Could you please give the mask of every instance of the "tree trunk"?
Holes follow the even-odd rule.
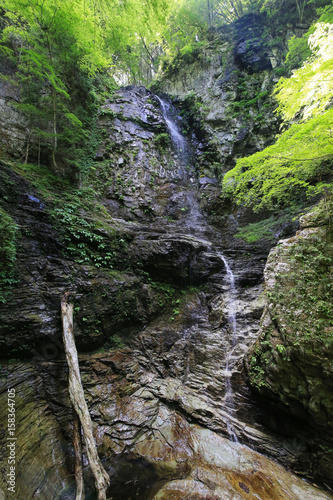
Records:
[[[53,140],[52,157],[52,161],[54,170],[57,172],[56,152],[57,150],[57,120],[56,99],[56,92],[54,88],[52,88],[52,98],[53,118]]]
[[[78,415],[73,408],[73,441],[75,456],[75,468],[76,490],[76,500],[84,500],[84,481],[83,476],[82,453],[81,424]]]
[[[56,152],[57,150],[57,108],[56,104],[57,96],[56,90],[53,84],[50,82],[52,86],[51,95],[52,101],[53,123],[53,137],[52,158],[52,162],[55,172],[57,172]],[[49,32],[47,32],[47,37],[49,57],[50,62],[52,67],[53,65],[52,44],[49,36]],[[49,27],[50,29],[55,18],[58,7],[55,10],[51,24]]]
[[[97,492],[98,500],[106,500],[106,491],[110,481],[109,476],[104,469],[100,461],[97,451],[96,445],[93,434],[91,417],[85,399],[80,374],[78,358],[73,331],[73,305],[67,302],[68,294],[66,293],[61,301],[61,311],[63,326],[63,339],[67,363],[69,370],[69,392],[70,398],[73,408],[79,419],[83,430],[83,434],[89,463],[91,469],[95,480],[95,485]]]
[[[30,145],[31,138],[32,134],[31,128],[29,126],[29,131],[27,139],[26,151],[25,155],[24,164],[27,164],[29,155]]]
[[[38,166],[40,166],[40,160],[41,148],[40,133],[39,135],[38,150]]]
[[[207,0],[207,4],[208,20],[208,25],[210,29],[212,26],[212,20],[211,9],[210,0]]]
[[[28,137],[27,142],[26,151],[25,155],[24,164],[27,164],[28,160],[29,153],[30,141],[30,137]]]
[[[306,1],[304,0],[296,0],[297,11],[298,11],[300,23],[301,21],[302,23],[304,12]]]

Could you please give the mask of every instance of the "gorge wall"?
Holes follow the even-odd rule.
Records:
[[[289,322],[293,312],[278,309],[278,299],[266,300],[277,279],[276,273],[290,273],[288,249],[301,241],[324,240],[328,259],[332,248],[330,226],[319,219],[304,224],[295,237],[295,223],[282,224],[273,238],[290,237],[271,252],[264,276],[266,260],[275,239],[249,243],[235,236],[238,228],[264,217],[233,206],[220,198],[219,171],[232,165],[235,158],[257,150],[272,142],[279,124],[266,93],[277,77],[273,67],[279,64],[280,51],[273,46],[268,53],[255,43],[261,20],[253,19],[252,32],[234,48],[233,33],[214,35],[204,51],[183,70],[175,68],[160,84],[161,98],[140,86],[120,89],[102,105],[97,126],[103,138],[87,186],[76,189],[44,168],[1,161],[1,208],[7,220],[6,246],[15,239],[16,253],[9,289],[4,290],[0,309],[2,423],[6,419],[7,386],[16,388],[17,442],[17,498],[72,499],[74,492],[71,408],[67,392],[67,376],[61,341],[60,299],[67,290],[75,307],[75,331],[86,398],[91,412],[100,457],[111,476],[110,496],[119,499],[231,499],[254,498],[327,499],[333,496],[284,469],[274,459],[310,480],[332,487],[331,428],[332,391],[329,382],[330,367],[322,362],[321,343],[302,352],[285,334],[280,324]],[[170,140],[169,120],[179,133],[182,126],[191,126],[191,133],[178,151]],[[92,480],[86,467],[87,498],[94,498]],[[2,471],[0,498],[6,498],[6,470]],[[163,93],[171,95],[179,107],[175,109]],[[244,109],[244,92],[252,103]],[[200,122],[193,109],[203,112]],[[304,310],[297,315],[304,324]],[[7,450],[0,451],[4,462]],[[0,429],[4,441],[6,428]]]

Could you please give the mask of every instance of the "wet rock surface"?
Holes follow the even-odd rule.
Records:
[[[190,115],[189,124],[191,129],[196,131],[198,143],[194,141],[202,176],[211,177],[217,170],[223,172],[235,166],[235,160],[263,149],[274,142],[281,123],[279,117],[274,111],[277,104],[272,97],[273,87],[285,71],[285,58],[288,51],[288,40],[294,36],[301,37],[312,22],[308,19],[304,25],[291,26],[280,26],[276,32],[265,14],[250,14],[244,16],[233,24],[216,30],[212,29],[203,43],[189,55],[175,57],[169,65],[165,67],[160,79],[152,88],[158,93],[163,92],[171,96],[173,100],[182,110],[184,117]]]
[[[279,465],[243,445],[229,441],[219,433],[202,425],[203,420],[213,420],[217,412],[207,406],[202,398],[191,395],[191,390],[185,386],[182,393],[180,380],[163,379],[152,363],[149,355],[139,350],[131,352],[127,349],[116,352],[82,356],[80,360],[83,384],[94,427],[97,445],[105,467],[111,477],[111,485],[108,498],[120,499],[179,499],[186,495],[194,499],[256,498],[267,499],[329,499],[333,497],[288,472]],[[25,364],[6,367],[8,380],[15,386],[19,424],[17,431],[18,469],[16,498],[71,499],[74,491],[73,458],[71,443],[71,413],[66,384],[66,365],[64,361],[40,363],[36,366]],[[93,498],[91,477],[85,469],[86,498]],[[6,485],[2,482],[0,487],[4,493]],[[221,427],[220,417],[214,422]]]
[[[14,363],[16,364],[2,365],[1,372],[1,398],[2,402],[1,411],[1,465],[0,498],[4,499],[12,497],[16,500],[27,498],[59,498],[61,491],[71,484],[68,478],[68,461],[71,452],[64,440],[62,432],[45,396],[43,383],[35,368],[31,365]],[[16,441],[8,441],[8,397],[7,386],[15,390],[15,413],[16,417],[15,433]],[[7,443],[15,443],[14,453],[15,461],[15,493],[8,491],[8,458],[9,458]]]
[[[67,393],[67,375],[61,347],[60,298],[68,290],[75,305],[75,331],[81,358],[82,379],[93,422],[99,453],[112,477],[110,496],[119,499],[178,499],[185,495],[192,499],[224,498],[332,498],[246,447],[244,443],[314,479],[315,475],[309,466],[313,459],[313,451],[296,443],[292,432],[281,437],[276,429],[268,430],[263,424],[262,412],[247,384],[242,360],[257,337],[260,317],[263,309],[263,271],[270,244],[247,245],[234,235],[239,224],[248,219],[248,214],[227,208],[216,225],[200,207],[199,197],[206,188],[217,196],[219,186],[216,177],[200,183],[193,164],[164,139],[169,130],[158,99],[146,89],[130,87],[119,91],[102,109],[99,125],[105,137],[97,156],[92,185],[99,190],[103,211],[93,233],[105,237],[105,245],[118,253],[112,269],[79,263],[66,253],[66,243],[59,233],[51,206],[29,182],[3,165],[3,201],[7,211],[23,229],[16,261],[20,281],[12,287],[11,298],[1,306],[0,338],[7,351],[2,355],[36,359],[2,366],[2,408],[6,406],[7,386],[15,385],[22,401],[34,401],[27,414],[23,404],[17,407],[18,440],[25,454],[19,461],[18,488],[25,489],[25,498],[73,499],[72,419]],[[39,418],[56,445],[40,438],[32,424]],[[38,460],[30,482],[24,483],[25,465],[36,456]],[[93,499],[91,476],[86,471],[87,497]],[[6,489],[3,475],[1,489]]]
[[[0,127],[1,132],[0,145],[0,149],[2,154],[8,155],[16,157],[21,157],[24,153],[24,146],[27,136],[27,126],[28,122],[21,112],[14,108],[19,101],[18,96],[18,91],[16,86],[12,85],[4,80],[2,80],[0,84],[0,106],[1,110]],[[5,65],[1,60],[1,73],[6,75],[8,73],[8,69],[11,65],[6,61]]]
[[[272,69],[283,64],[285,44],[270,45],[262,37],[265,24],[265,18],[250,15],[227,30],[212,32],[208,38],[208,43],[185,64],[181,59],[165,70],[161,80],[156,87],[157,91],[172,95],[176,103],[185,110],[191,109],[195,118],[190,124],[197,129],[200,140],[196,146],[203,176],[210,177],[216,168],[224,170],[234,166],[235,159],[251,154],[266,147],[273,142],[279,127],[279,119],[274,113],[275,105],[271,98],[267,102],[267,95],[278,78]],[[208,155],[209,161],[204,160]]]
[[[251,382],[269,409],[264,415],[264,421],[270,428],[293,434],[299,442],[299,452],[300,460],[307,460],[303,453],[306,448],[316,450],[316,461],[311,467],[317,470],[318,477],[332,478],[332,411],[333,403],[332,368],[332,334],[331,295],[327,287],[330,282],[330,266],[332,251],[332,232],[327,218],[327,206],[323,212],[320,207],[301,218],[300,229],[294,237],[280,241],[278,246],[271,251],[265,269],[265,288],[268,299],[261,321],[258,340],[247,355],[247,366]],[[279,415],[278,419],[274,416],[273,407],[277,408]]]

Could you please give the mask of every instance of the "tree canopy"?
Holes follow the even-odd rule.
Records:
[[[20,88],[21,100],[17,105],[28,118],[28,140],[25,161],[29,155],[30,142],[38,142],[50,150],[53,165],[56,170],[60,152],[66,165],[78,164],[80,146],[87,141],[87,131],[92,125],[88,122],[97,98],[95,83],[101,75],[109,75],[109,84],[112,88],[112,77],[119,83],[147,84],[158,69],[161,56],[172,57],[177,53],[184,54],[192,50],[192,45],[201,41],[209,29],[235,20],[248,13],[265,11],[272,16],[281,6],[281,0],[65,0],[0,0],[3,17],[0,26],[0,53],[3,57],[12,58],[15,68],[14,75],[1,76],[13,80]],[[306,47],[306,51],[297,59],[300,66],[307,55],[312,54],[311,58],[289,79],[282,80],[277,90],[279,109],[287,120],[297,113],[303,113],[304,120],[321,115],[324,121],[323,114],[331,98],[330,77],[332,66],[330,28],[323,24],[300,42],[290,41],[297,49]],[[307,0],[282,0],[282,5],[292,5],[300,20],[311,2]],[[235,178],[236,183],[241,171],[250,169],[238,163],[234,173],[238,172]],[[226,177],[225,190],[231,178],[231,173]],[[297,110],[298,102],[306,111]]]
[[[15,74],[4,78],[9,78],[20,87],[21,100],[17,106],[28,117],[29,129],[26,159],[28,158],[30,139],[34,138],[51,151],[53,167],[57,169],[59,150],[66,164],[77,163],[78,153],[78,146],[85,136],[83,120],[87,114],[83,108],[88,106],[81,101],[93,103],[96,96],[93,91],[94,79],[102,73],[117,76],[127,75],[136,83],[142,76],[142,60],[148,59],[146,66],[150,67],[154,63],[151,45],[160,43],[166,20],[177,0],[169,2],[165,0],[129,0],[125,2],[117,0],[37,0],[0,0],[3,18],[0,28],[0,51],[4,57],[12,59],[16,68]],[[75,99],[80,89],[86,97]],[[76,149],[73,155],[69,153],[72,147]]]

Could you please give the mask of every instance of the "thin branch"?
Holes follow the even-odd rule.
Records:
[[[154,60],[152,55],[147,46],[143,37],[140,32],[140,37],[144,47],[147,53],[149,58],[152,65],[154,64]]]
[[[328,158],[333,156],[333,153],[329,154],[328,154],[321,156],[310,158],[306,158],[300,159],[288,157],[278,156],[266,156],[265,159],[273,159],[284,160],[300,162],[307,161],[312,161],[320,159]]]

